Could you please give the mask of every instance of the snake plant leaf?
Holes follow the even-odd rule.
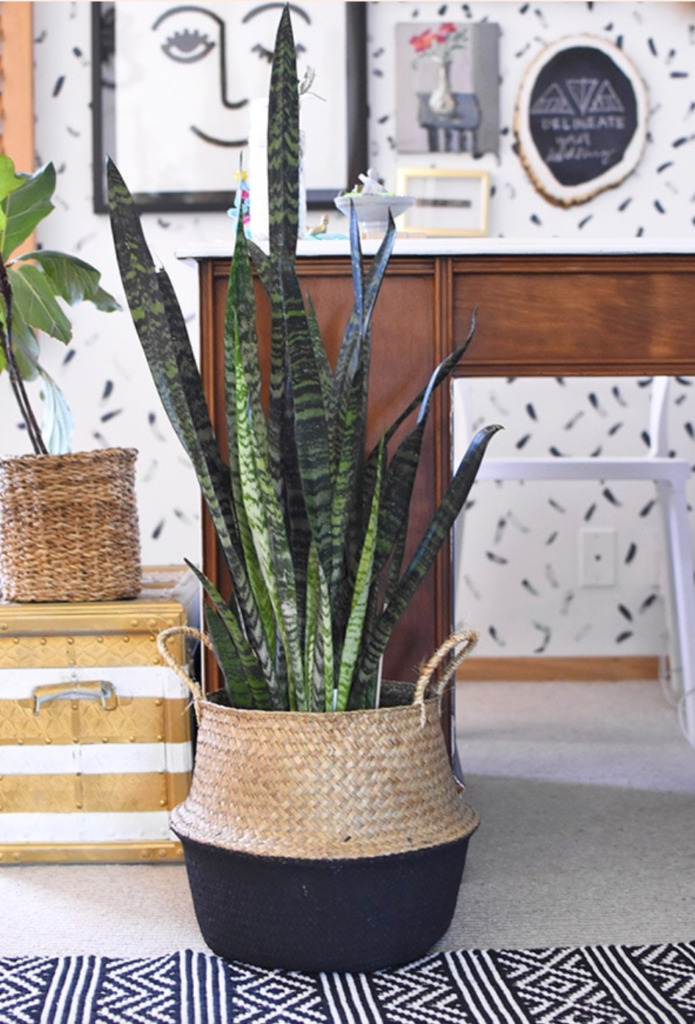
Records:
[[[271,256],[291,263],[295,253],[299,222],[299,160],[300,148],[299,125],[299,93],[296,66],[296,53],[289,7],[284,5],[274,47],[269,94],[267,156],[268,163],[269,241]]]
[[[313,348],[314,356],[323,403],[330,440],[330,433],[333,428],[334,418],[331,412],[331,394],[333,375],[332,369],[322,339],[315,308],[310,294],[306,294],[305,303],[309,333]]]
[[[420,393],[420,406],[415,425],[398,447],[390,463],[381,508],[382,517],[380,521],[380,549],[376,564],[376,571],[380,571],[386,559],[395,547],[391,563],[390,576],[396,579],[399,573],[405,545],[408,522],[408,514],[421,454],[423,439],[434,392],[451,374],[466,350],[473,334],[473,324],[465,341],[439,363],[424,389]],[[385,433],[387,438],[392,437],[392,427]],[[401,423],[405,417],[399,417],[397,422]]]
[[[156,268],[143,234],[142,227],[131,196],[115,165],[109,160],[107,170],[112,231],[120,272],[132,318],[156,385],[170,419],[202,483],[204,496],[211,505],[211,515],[220,526],[225,546],[231,546],[232,516],[228,495],[229,485],[228,470],[220,455],[198,371],[192,353],[184,320],[166,272]]]
[[[354,298],[354,311],[357,322],[362,328],[364,321],[364,273],[360,239],[358,218],[354,204],[351,199],[350,204],[349,231],[351,264]]]
[[[378,551],[375,561],[375,572],[379,574],[387,559],[390,559],[389,580],[390,584],[399,576],[406,542],[409,508],[420,458],[423,439],[432,396],[436,388],[448,379],[465,352],[473,336],[475,317],[474,313],[469,332],[463,343],[441,361],[425,386],[385,432],[384,441],[390,440],[395,432],[420,405],[415,426],[400,444],[390,463],[388,474],[383,489]],[[363,503],[371,499],[378,460],[379,446],[375,446],[365,465],[363,480]]]
[[[415,396],[411,401],[402,411],[387,429],[384,436],[387,443],[391,439],[398,429],[415,410],[422,407],[422,402],[428,390],[432,390],[446,381],[462,358],[466,351],[474,335],[478,311],[474,310],[471,320],[468,333],[464,341],[453,350],[448,356],[444,357],[427,383]],[[369,456],[376,454],[377,445]]]
[[[306,698],[312,711],[335,710],[334,666],[333,631],[330,600],[326,580],[322,573],[315,546],[313,544],[309,554],[307,573],[305,627],[306,625],[305,660]]]
[[[145,239],[131,195],[113,162],[109,161],[107,169],[112,230],[121,276],[132,318],[160,396],[174,428],[195,469],[215,524],[219,529],[225,551],[234,546],[231,505],[229,501],[229,475],[220,455],[198,372],[192,354],[184,320],[166,273],[156,268]]]
[[[295,570],[298,610],[308,607],[309,596],[306,589],[311,585],[308,579],[309,552],[316,553],[303,496],[299,465],[294,446],[289,442],[283,451],[285,465],[290,471],[288,475],[290,485],[286,491],[290,544]],[[310,295],[305,298],[309,336],[312,346],[324,413],[326,418],[327,443],[330,451],[334,426],[330,405],[332,370],[321,336],[315,310]],[[291,402],[286,404],[286,418],[289,422],[284,437],[291,437],[293,433]],[[318,683],[316,679],[312,691],[314,700],[318,700]],[[333,561],[337,560],[335,553],[340,551],[340,545],[335,543],[334,535]],[[319,577],[321,589],[326,584],[325,575],[321,572]],[[335,492],[335,481],[331,475],[331,493]],[[327,612],[325,602],[321,606],[321,615]]]
[[[256,443],[258,426],[251,417],[253,404],[249,382],[246,377],[240,340],[237,333],[235,358],[236,434],[239,456],[238,462],[242,498],[253,540],[287,658],[291,708],[296,698],[299,710],[304,710],[303,670],[297,613],[293,569],[282,510],[277,501],[262,445]]]
[[[235,660],[227,660],[221,666],[233,704],[235,699],[233,695],[237,687],[247,689],[254,706],[260,709],[287,710],[288,706],[286,696],[274,689],[272,678],[269,684],[261,671],[259,662],[242,629],[239,615],[234,612],[234,602],[228,604],[210,579],[186,558],[186,563],[196,576],[209,600],[206,611],[211,607],[215,610],[222,626],[228,634],[235,653]],[[238,698],[246,700],[246,696]]]
[[[395,239],[395,224],[391,218],[384,238],[364,280],[364,295],[359,284],[360,294],[351,314],[338,357],[334,378],[333,401],[335,405],[333,439],[333,450],[337,460],[334,469],[334,496],[332,508],[332,528],[335,550],[342,554],[335,558],[331,580],[331,594],[334,601],[345,575],[346,561],[342,555],[347,537],[349,550],[361,544],[364,531],[358,531],[356,539],[352,537],[355,509],[362,500],[368,501],[357,482],[362,480],[367,417],[369,371],[371,358],[371,319]],[[353,256],[353,280],[363,281],[361,249],[357,234]]]
[[[282,491],[275,488],[279,459],[271,460],[269,436],[261,400],[261,379],[256,328],[256,307],[248,242],[239,223],[230,275],[225,321],[225,383],[228,413],[227,424],[233,497],[249,580],[266,636],[274,643],[275,687],[285,693],[292,708],[303,680],[301,642],[304,593],[298,595],[291,548],[281,504]],[[298,702],[303,706],[301,693]]]
[[[478,431],[471,442],[403,575],[384,597],[384,606],[376,621],[367,623],[357,674],[362,683],[369,679],[375,671],[392,631],[420,584],[431,567],[466,499],[474,482],[476,474],[490,440],[501,427],[497,425],[489,425]]]
[[[300,479],[289,477],[284,483],[298,492],[286,498],[295,506],[303,502],[307,519],[325,574],[330,577],[332,542],[330,527],[330,454],[327,442],[326,421],[309,326],[294,265],[298,226],[299,178],[299,99],[295,47],[288,6],[283,9],[276,39],[269,92],[268,145],[269,240],[271,273],[270,293],[272,316],[270,403],[270,459],[284,458],[289,449],[294,449],[293,463]]]
[[[287,391],[285,400],[292,419],[285,419],[285,425],[290,427],[292,444],[295,450],[301,485],[301,492],[312,537],[325,575],[330,580],[333,560],[333,537],[331,529],[331,459],[327,419],[318,366],[298,280],[293,268],[281,274],[280,289],[284,311]]]
[[[373,568],[377,537],[381,476],[379,472],[376,482],[369,521],[361,553],[355,581],[352,604],[344,635],[344,640],[340,656],[337,692],[336,710],[347,710],[352,686],[354,673],[362,642],[373,577]]]
[[[255,324],[255,299],[247,243],[242,224],[239,220],[229,279],[224,329],[224,377],[227,402],[226,416],[228,457],[233,504],[242,556],[260,619],[272,653],[275,637],[275,625],[273,608],[258,558],[244,504],[240,470],[236,420],[236,342],[240,340],[245,369],[251,380],[250,394],[255,397],[253,417],[259,445],[267,447],[263,412],[260,400],[260,372],[257,356],[258,342]]]
[[[270,290],[270,283],[271,279],[270,274],[270,263],[268,255],[260,246],[251,239],[247,239],[248,251],[254,267],[262,285],[267,295]]]
[[[245,685],[237,652],[229,632],[225,626],[219,613],[214,606],[207,604],[205,608],[205,621],[215,657],[221,672],[230,701],[233,707],[250,709],[254,707],[253,699],[249,688]]]
[[[396,232],[395,223],[389,213],[389,222],[383,239],[364,276],[364,295],[358,307],[356,302],[349,318],[339,352],[334,377],[332,403],[337,409],[343,400],[344,393],[350,391],[350,383],[360,359],[369,358],[362,353],[362,340],[367,336],[374,309],[395,242]],[[357,235],[356,248],[352,254],[352,260],[362,261],[360,242]],[[358,273],[355,269],[353,273],[353,280]]]
[[[164,407],[177,434],[193,465],[235,587],[235,597],[243,614],[244,626],[263,669],[269,678],[273,677],[272,649],[266,636],[250,588],[240,548],[237,528],[230,496],[229,471],[220,454],[184,320],[168,276],[163,270],[156,270],[130,192],[112,160],[107,163],[108,194],[112,231],[121,277],[133,321]]]
[[[56,172],[51,162],[30,175],[21,175],[22,183],[19,187],[12,190],[2,199],[2,207],[6,219],[0,230],[0,254],[5,262],[11,256],[12,252],[30,236],[36,227],[54,208],[51,198],[56,187]]]
[[[310,681],[311,691],[309,698],[309,703],[312,709],[316,709],[325,703],[325,677],[322,671],[319,680],[319,688],[314,694],[314,667],[320,654],[317,650],[319,605],[319,565],[315,546],[312,546],[307,563],[305,592],[304,635],[304,681]]]

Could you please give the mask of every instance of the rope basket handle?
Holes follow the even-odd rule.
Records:
[[[416,683],[413,704],[424,704],[425,695],[436,671],[443,665],[443,670],[434,688],[436,695],[440,696],[458,666],[474,649],[478,640],[478,634],[472,630],[461,630],[450,635],[422,668]],[[168,640],[181,635],[191,637],[203,643],[209,650],[213,651],[213,645],[208,636],[196,628],[188,626],[174,626],[160,632],[157,637],[157,648],[165,663],[179,678],[193,695],[196,718],[200,716],[199,703],[205,700],[202,689],[196,680],[192,679],[180,664],[174,658],[168,650]],[[461,644],[465,645],[457,653],[456,649]]]
[[[440,696],[459,665],[474,649],[478,640],[478,635],[475,631],[466,629],[452,633],[444,642],[421,669],[420,674],[416,683],[413,704],[424,704],[425,695],[437,670],[442,667],[440,677],[433,687],[436,695]],[[463,648],[457,652],[457,646],[464,644]]]
[[[193,696],[196,719],[200,717],[199,703],[205,699],[202,689],[197,681],[191,678],[181,665],[174,659],[168,648],[168,642],[173,638],[181,635],[191,637],[203,643],[209,650],[213,650],[212,644],[208,636],[196,628],[188,626],[174,626],[160,632],[156,641],[158,650],[166,665],[175,673],[188,689]]]

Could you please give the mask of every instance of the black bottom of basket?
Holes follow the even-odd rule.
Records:
[[[402,964],[424,955],[449,927],[454,913],[469,841],[470,837],[425,850],[372,858],[333,860],[303,860],[261,856],[225,850],[182,837],[186,866],[197,919],[204,939],[213,952],[225,958],[266,967],[312,972],[327,971],[372,971]]]

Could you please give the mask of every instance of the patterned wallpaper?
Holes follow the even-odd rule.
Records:
[[[483,156],[475,163],[491,171],[490,235],[540,241],[547,238],[692,238],[695,234],[695,5],[683,3],[493,3],[386,3],[368,3],[369,158],[389,182],[401,158],[393,144],[395,107],[394,36],[396,23],[495,21],[500,27],[500,156]],[[482,633],[481,655],[657,653],[663,646],[663,610],[658,595],[660,538],[650,485],[483,484],[475,489],[458,544],[457,615]],[[568,211],[552,205],[535,190],[516,156],[511,128],[514,100],[525,66],[544,44],[576,31],[598,35],[621,45],[643,75],[651,98],[647,147],[637,170],[618,187]],[[75,448],[129,444],[139,448],[139,500],[145,561],[160,563],[199,558],[199,497],[195,479],[160,407],[127,314],[100,314],[87,307],[74,312],[75,341],[67,350],[51,342],[50,366],[69,397],[77,424]],[[102,269],[106,288],[121,294],[106,216],[92,213],[90,3],[56,2],[35,4],[36,149],[39,162],[53,160],[59,172],[56,211],[41,230],[40,243],[76,252]],[[468,400],[473,420],[502,421],[507,429],[494,439],[495,453],[573,453],[645,451],[649,380],[481,380],[470,385]],[[230,221],[224,214],[149,214],[144,221],[151,245],[173,277],[194,341],[197,337],[197,281],[195,267],[175,258],[175,252],[195,242],[230,241]],[[578,533],[588,524],[617,530],[618,587],[605,589],[578,587]],[[670,412],[673,450],[695,462],[693,384],[686,379],[675,382]],[[4,390],[0,408],[0,427],[5,451],[27,450]],[[441,162],[465,166],[470,157],[448,154]],[[456,399],[456,430],[463,431],[462,402]]]
[[[573,2],[533,3],[498,2],[444,3],[391,2],[370,4],[369,37],[370,157],[386,181],[394,181],[398,164],[428,166],[432,161],[427,154],[398,154],[395,139],[395,26],[402,22],[433,27],[445,20],[466,24],[487,20],[500,25],[499,54],[500,86],[500,157],[485,156],[475,160],[464,154],[439,154],[436,166],[472,166],[489,169],[492,177],[489,235],[540,240],[550,237],[607,238],[695,236],[695,198],[692,176],[695,142],[695,6],[689,3]],[[565,210],[550,203],[536,191],[516,154],[513,127],[515,101],[526,67],[543,47],[566,36],[579,34],[599,37],[620,47],[640,74],[647,87],[650,108],[646,149],[634,173],[615,189],[608,190],[587,203]]]

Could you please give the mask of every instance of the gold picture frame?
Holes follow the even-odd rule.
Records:
[[[416,201],[402,216],[401,223],[403,232],[431,236],[483,237],[487,235],[490,186],[490,176],[487,170],[457,170],[414,167],[399,167],[397,174],[397,194],[413,197]]]

